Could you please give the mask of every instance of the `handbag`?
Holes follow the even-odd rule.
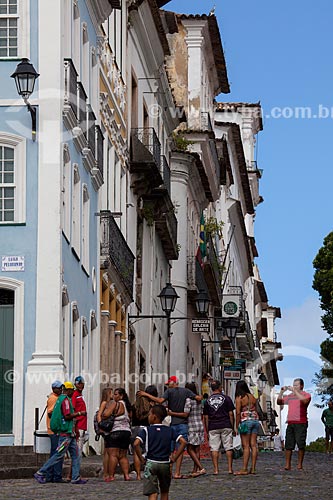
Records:
[[[244,421],[239,424],[238,429],[239,434],[246,434],[248,430],[248,428],[246,422],[247,421]]]
[[[116,414],[118,411],[119,407],[119,403],[117,401],[116,406],[113,412],[110,416],[103,420],[103,419],[100,421],[98,425],[101,430],[105,433],[110,433],[112,430],[116,416]]]
[[[233,437],[233,451],[232,449],[233,455],[233,459],[238,459],[242,457],[243,455],[243,449],[241,443],[241,439],[239,435],[236,435],[238,436]]]

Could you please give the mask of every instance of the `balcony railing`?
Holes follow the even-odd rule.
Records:
[[[208,112],[201,112],[200,115],[201,126],[201,130],[207,131],[205,130],[211,131],[213,130],[211,120],[210,113]]]
[[[131,160],[134,162],[145,163],[149,163],[154,162],[160,171],[161,153],[161,147],[160,142],[155,132],[154,128],[150,127],[145,128],[137,128],[131,130]]]
[[[76,120],[78,116],[77,101],[77,83],[78,75],[73,62],[71,59],[65,59],[64,63],[65,77],[65,104],[69,105],[74,114]]]
[[[100,215],[101,225],[101,256],[103,260],[110,260],[110,261],[118,273],[120,279],[131,297],[133,296],[134,264],[135,257],[128,246],[126,241],[110,211],[101,211]]]
[[[257,173],[261,178],[263,171],[263,169],[259,169],[257,165],[257,161],[255,160],[247,160],[246,163],[247,171],[249,172],[253,172]]]
[[[97,152],[96,159],[96,165],[103,179],[103,174],[104,154],[104,150],[103,145],[104,139],[103,134],[101,129],[98,125],[95,127],[96,137],[96,154]]]
[[[86,119],[87,113],[87,96],[85,92],[84,88],[81,82],[77,82],[77,88],[78,110],[78,122],[83,134],[87,140],[87,117]]]
[[[87,108],[87,136],[88,144],[94,158],[96,157],[96,136],[95,127],[96,117],[90,105],[88,105]]]
[[[161,172],[163,180],[164,187],[166,188],[170,196],[171,188],[171,179],[170,168],[166,158],[163,154],[161,157]]]

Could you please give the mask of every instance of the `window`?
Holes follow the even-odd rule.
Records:
[[[25,139],[9,134],[0,133],[0,224],[7,223],[20,223],[25,222],[25,171],[26,167],[25,160]]]
[[[79,259],[80,257],[80,244],[81,240],[80,221],[80,212],[81,208],[80,199],[80,181],[79,168],[77,164],[73,164],[73,174],[72,197],[72,229],[71,242],[72,246]]]
[[[68,144],[64,144],[63,149],[63,173],[62,196],[62,230],[68,241],[70,240],[70,195],[71,167],[69,149]]]
[[[0,0],[0,57],[18,57],[19,52],[18,47],[18,25],[19,21],[18,4],[18,0]]]
[[[111,15],[103,25],[110,46],[113,53],[115,57],[116,63],[119,69],[122,70],[123,44],[123,28],[124,30],[123,21],[123,14],[121,9],[113,9]]]
[[[15,190],[14,177],[14,148],[6,146],[0,146],[0,222],[14,222],[14,194]]]
[[[82,188],[82,247],[82,264],[88,274],[89,274],[89,211],[90,207],[89,200],[89,194],[88,189],[85,183]]]
[[[30,57],[30,44],[29,21],[30,15],[29,8],[30,0],[0,0],[0,58],[15,58]]]

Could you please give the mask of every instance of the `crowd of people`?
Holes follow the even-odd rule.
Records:
[[[131,404],[124,388],[105,388],[102,392],[101,402],[95,418],[98,431],[104,442],[103,477],[105,482],[114,482],[116,469],[119,463],[125,481],[130,480],[130,469],[127,450],[132,449],[136,479],[141,480],[141,467],[145,464],[143,478],[143,494],[154,500],[160,491],[162,500],[167,500],[172,476],[175,480],[204,475],[206,471],[200,459],[200,448],[207,434],[213,467],[213,474],[219,474],[220,451],[224,448],[228,473],[240,476],[256,473],[256,465],[258,453],[257,437],[260,428],[256,397],[252,394],[245,380],[237,381],[234,401],[222,391],[221,381],[205,378],[204,396],[199,394],[195,383],[187,383],[185,387],[180,387],[177,377],[173,376],[168,379],[163,395],[159,397],[156,386],[149,386],[137,393],[135,403]],[[74,484],[83,484],[87,481],[80,477],[80,465],[83,448],[88,439],[87,426],[87,410],[83,394],[84,380],[81,375],[74,380],[75,385],[68,381],[62,383],[56,379],[52,385],[52,392],[47,401],[47,427],[51,444],[50,458],[33,476],[39,483],[52,482],[70,482]],[[285,449],[285,470],[290,470],[292,453],[297,444],[298,450],[297,469],[302,469],[307,429],[307,408],[312,397],[303,390],[304,384],[303,379],[295,379],[292,387],[282,387],[277,400],[278,405],[288,405],[286,440],[285,445],[277,429],[274,438],[274,450],[279,451]],[[239,471],[233,471],[234,438],[240,434],[243,453],[243,464]],[[326,434],[332,436],[333,412],[333,402],[323,414],[323,421],[330,431]],[[181,473],[184,448],[194,463],[192,470],[188,475]],[[63,459],[67,451],[71,458],[71,470],[66,480],[62,476]]]

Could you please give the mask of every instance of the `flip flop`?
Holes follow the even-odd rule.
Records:
[[[189,475],[185,475],[181,474],[180,476],[173,476],[173,479],[177,480],[184,479],[188,479],[194,476]]]

